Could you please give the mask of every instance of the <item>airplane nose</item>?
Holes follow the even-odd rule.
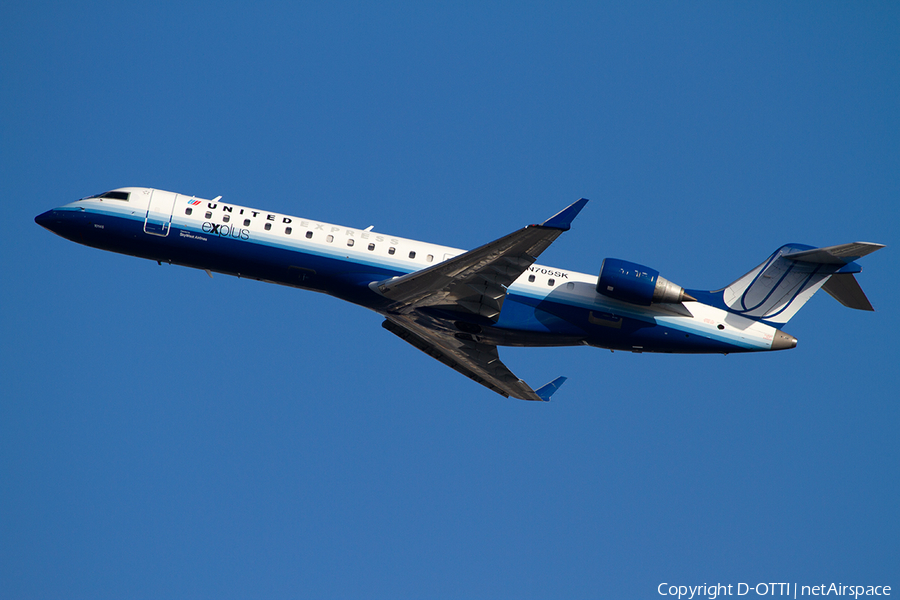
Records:
[[[35,217],[34,220],[37,224],[51,231],[53,231],[51,224],[58,219],[55,218],[55,210],[49,210]]]
[[[64,211],[53,209],[37,215],[34,219],[35,223],[43,227],[49,231],[62,237],[76,241],[72,236],[77,229],[78,222],[73,221],[73,215],[72,211]]]

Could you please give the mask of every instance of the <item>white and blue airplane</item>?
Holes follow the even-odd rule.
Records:
[[[78,200],[36,216],[35,222],[62,237],[92,247],[178,265],[322,292],[368,308],[383,316],[383,328],[482,385],[506,397],[547,401],[565,380],[563,376],[535,390],[509,370],[499,358],[498,346],[560,346],[583,345],[634,352],[723,353],[794,349],[798,340],[779,329],[821,288],[849,308],[874,310],[853,275],[862,269],[854,261],[884,246],[862,242],[819,248],[798,244],[783,245],[759,266],[718,291],[687,290],[661,277],[656,270],[619,259],[605,258],[597,276],[534,264],[537,258],[571,223],[588,201],[582,198],[540,224],[530,225],[473,250],[465,251],[363,229],[341,226],[223,202],[221,196],[211,200],[150,188],[124,187]]]

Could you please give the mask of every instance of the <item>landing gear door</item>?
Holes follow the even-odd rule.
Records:
[[[151,196],[148,206],[144,227],[145,233],[164,237],[168,235],[171,225],[172,215],[177,194],[170,192],[158,190],[152,190]]]

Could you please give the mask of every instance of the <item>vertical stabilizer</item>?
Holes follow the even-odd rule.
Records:
[[[879,244],[857,242],[849,244],[819,248],[796,244],[785,245],[774,253],[763,263],[724,289],[723,300],[728,309],[747,317],[775,324],[786,324],[821,287],[847,307],[872,311],[871,305],[852,274],[861,272],[861,267],[852,261],[884,247]]]

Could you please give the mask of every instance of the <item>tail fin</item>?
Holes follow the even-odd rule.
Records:
[[[854,261],[885,246],[879,244],[858,242],[821,248],[797,244],[785,245],[770,256],[765,262],[724,289],[723,300],[728,309],[743,316],[776,324],[784,324],[821,288],[848,307],[865,310],[874,310],[853,275],[862,269]]]

